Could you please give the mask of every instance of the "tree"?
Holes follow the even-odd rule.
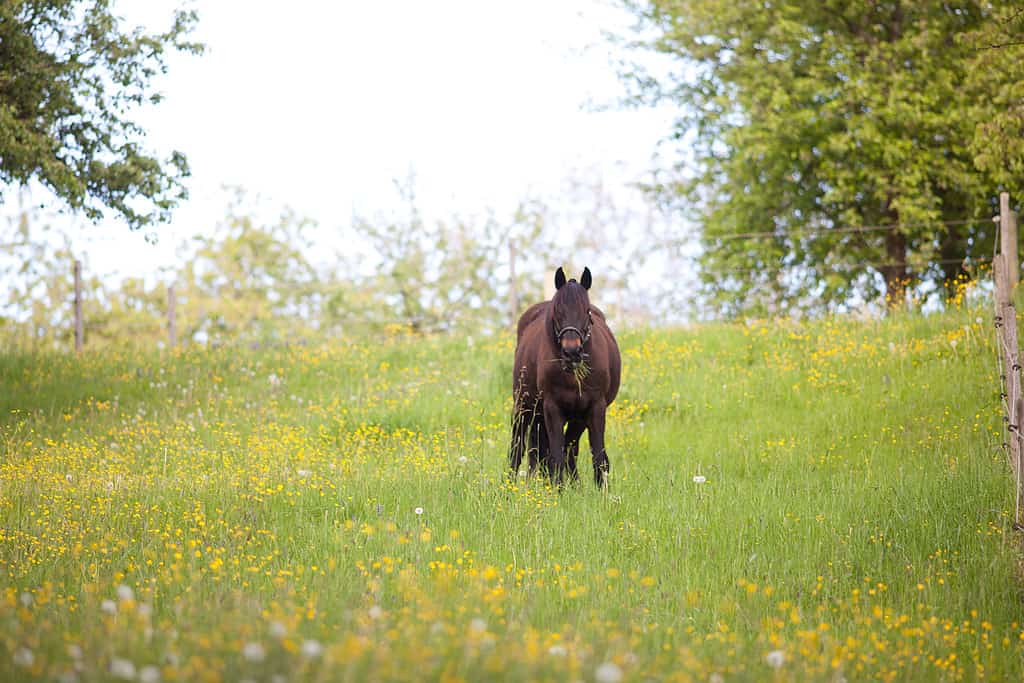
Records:
[[[306,234],[312,223],[286,208],[275,222],[266,223],[256,218],[257,208],[248,202],[243,192],[238,190],[225,218],[215,229],[197,236],[181,249],[181,259],[185,264],[178,278],[181,285],[178,313],[183,339],[187,341],[205,339],[218,343],[239,339],[254,342],[282,342],[293,341],[308,336],[319,317],[319,282],[317,274],[303,252],[311,247]]]
[[[202,46],[186,39],[198,20],[195,11],[176,11],[171,27],[165,33],[147,34],[138,29],[126,30],[112,11],[110,0],[16,0],[0,3],[0,201],[6,186],[38,181],[74,210],[80,210],[93,221],[102,218],[107,208],[123,218],[132,229],[167,220],[172,209],[187,195],[182,181],[189,173],[186,157],[177,151],[161,161],[142,148],[143,129],[129,118],[132,111],[147,103],[158,103],[161,95],[153,90],[153,77],[166,71],[167,50],[201,53]]]
[[[987,81],[972,74],[979,56],[969,37],[1007,12],[1010,3],[914,3],[901,0],[737,3],[718,0],[627,2],[645,33],[634,43],[670,57],[675,66],[664,76],[639,68],[624,71],[637,102],[673,102],[682,108],[671,138],[692,144],[693,160],[680,160],[651,189],[670,206],[687,206],[701,227],[702,281],[716,313],[831,307],[884,295],[895,305],[904,300],[907,285],[934,289],[953,281],[969,262],[992,254],[991,201],[1002,182],[1022,180],[1020,169],[1009,171],[1005,160],[980,166],[979,126],[994,112],[976,98],[996,80],[1019,79],[1020,68]]]
[[[324,329],[345,334],[396,331],[418,334],[452,333],[485,334],[511,327],[523,309],[543,297],[543,283],[551,277],[547,259],[552,250],[546,227],[548,207],[537,199],[523,199],[509,216],[499,216],[492,208],[479,215],[452,215],[429,221],[423,218],[415,194],[415,177],[395,182],[401,208],[386,215],[354,216],[352,230],[345,235],[348,248],[338,256],[339,266],[327,283],[323,308]],[[514,286],[520,310],[513,316],[510,310],[511,269],[509,244],[515,244],[516,258]]]
[[[1024,97],[1020,91],[1024,80],[1024,7],[1000,7],[975,30],[961,36],[960,42],[973,52],[970,59],[966,84],[967,95],[977,110],[974,116],[977,121],[974,135],[970,147],[976,166],[994,177],[1003,189],[1020,188],[1019,181],[1024,175]]]

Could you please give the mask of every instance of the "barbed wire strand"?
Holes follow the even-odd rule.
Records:
[[[1005,374],[1006,360],[1010,355],[1000,329],[1006,322],[1003,317],[994,281],[995,273],[993,268],[994,329],[996,337],[995,350],[996,373],[999,378],[999,402],[1004,406],[1005,436],[1001,446],[1010,464],[1015,476],[1015,499],[1014,522],[1015,529],[1020,527],[1020,500],[1021,478],[1019,452],[1024,443],[1021,436],[1019,425],[1016,434],[1011,429],[1012,424],[1010,402],[1008,391],[1009,378]],[[1010,439],[1016,439],[1018,450],[1018,463],[1013,463],[1013,452],[1010,446]],[[1000,240],[994,239],[992,263],[999,257]]]
[[[909,229],[941,225],[948,227],[988,222],[992,219],[977,218],[975,219],[962,219],[946,221],[936,221],[902,224],[892,224],[865,226],[846,226],[788,231],[757,231],[742,233],[731,233],[703,236],[707,240],[727,241],[763,237],[776,237],[781,238],[792,237],[858,233],[887,232],[899,229]]]
[[[909,264],[902,264],[894,262],[861,262],[854,264],[835,264],[826,267],[833,272],[845,272],[870,268],[879,269],[906,266],[910,268]],[[961,263],[968,266],[975,264],[983,264],[992,262],[986,257],[966,257],[954,259],[941,259],[928,261],[926,265],[949,265]],[[715,268],[715,272],[723,273],[746,272],[757,269],[756,266],[743,267]],[[802,264],[781,265],[771,270],[778,270],[800,268]],[[760,269],[768,269],[763,267]]]

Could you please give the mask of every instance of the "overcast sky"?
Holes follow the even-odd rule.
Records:
[[[175,263],[174,248],[183,239],[215,224],[225,213],[224,185],[240,186],[277,206],[287,205],[317,221],[325,240],[349,223],[353,213],[385,212],[397,202],[393,181],[415,174],[417,195],[428,217],[453,211],[508,210],[525,195],[554,195],[565,178],[581,169],[602,174],[610,186],[637,178],[648,166],[657,140],[668,131],[669,112],[619,109],[596,111],[588,103],[612,103],[621,93],[601,30],[623,30],[630,18],[603,0],[439,1],[253,3],[230,0],[194,1],[201,18],[196,37],[207,45],[206,55],[173,55],[168,75],[158,82],[166,101],[138,118],[149,131],[147,144],[162,155],[174,148],[186,153],[192,166],[191,197],[168,226],[158,227],[159,243],[154,246],[116,222],[87,228],[79,241],[96,271],[136,275]],[[166,29],[179,0],[124,0],[115,7],[129,22],[154,31]]]

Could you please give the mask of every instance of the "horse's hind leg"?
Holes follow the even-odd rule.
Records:
[[[610,470],[609,460],[605,448],[604,436],[605,426],[605,406],[600,406],[593,409],[587,425],[591,451],[595,483],[600,487],[606,486],[608,474]]]
[[[536,470],[540,463],[546,462],[548,455],[548,440],[545,425],[543,420],[538,413],[531,423],[529,428],[530,442],[528,449],[528,455],[529,467],[528,476],[532,476]]]
[[[579,451],[579,441],[586,427],[586,422],[574,420],[568,423],[565,435],[565,448],[567,471],[570,481],[578,481],[579,478],[577,466],[577,459]]]
[[[527,444],[527,432],[528,426],[526,414],[517,408],[514,412],[512,423],[512,434],[509,452],[509,459],[510,479],[514,480],[518,472]]]

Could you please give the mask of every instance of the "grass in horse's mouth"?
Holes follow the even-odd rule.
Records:
[[[581,360],[571,365],[571,371],[577,382],[579,394],[582,396],[582,384],[584,379],[590,374],[590,370],[589,366],[586,362],[586,360]]]
[[[579,394],[582,398],[582,384],[584,379],[590,375],[591,371],[586,359],[588,355],[584,354],[584,356],[581,360],[573,362],[563,358],[559,358],[551,359],[551,362],[562,362],[563,368],[572,373],[577,383]]]

